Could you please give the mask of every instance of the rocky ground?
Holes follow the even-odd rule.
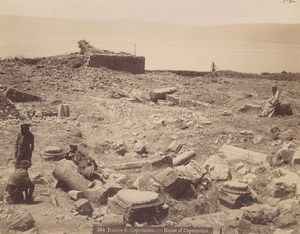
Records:
[[[300,166],[292,160],[293,155],[300,145],[299,135],[300,131],[300,81],[300,74],[283,73],[279,74],[247,74],[225,71],[210,73],[160,71],[149,71],[137,75],[100,68],[87,67],[85,57],[75,53],[70,55],[36,59],[8,59],[0,61],[0,83],[1,101],[0,120],[1,143],[0,152],[1,169],[0,176],[2,197],[5,182],[13,170],[14,143],[21,123],[30,122],[36,145],[33,157],[33,165],[29,171],[31,177],[44,177],[36,183],[35,197],[36,203],[31,205],[14,205],[0,204],[0,225],[2,233],[18,233],[18,230],[8,230],[15,215],[30,212],[35,221],[36,229],[31,229],[29,233],[90,233],[92,223],[101,223],[101,213],[106,206],[91,203],[99,215],[90,217],[78,214],[71,199],[66,191],[52,187],[52,172],[57,162],[43,160],[42,153],[47,146],[58,146],[67,152],[69,143],[76,143],[82,145],[104,170],[114,164],[162,156],[174,140],[182,145],[180,152],[171,152],[171,158],[188,150],[196,151],[194,159],[202,168],[211,156],[220,154],[219,149],[225,144],[268,155],[265,163],[256,164],[250,160],[226,162],[231,175],[226,178],[209,178],[212,184],[204,190],[198,189],[194,198],[173,198],[167,194],[160,194],[169,208],[169,215],[160,225],[175,226],[181,223],[183,218],[202,215],[210,213],[213,220],[228,209],[218,203],[218,190],[225,180],[234,180],[246,182],[255,195],[257,205],[248,210],[236,209],[242,212],[237,215],[239,222],[231,225],[230,233],[298,233],[300,222],[299,210],[291,208],[299,206]],[[279,86],[282,101],[291,103],[294,115],[271,118],[258,117],[259,110],[266,102],[270,96],[270,86],[275,83]],[[3,97],[9,88],[13,88],[42,97],[42,101],[21,103],[9,101]],[[182,100],[178,106],[169,101],[161,100],[153,102],[148,94],[155,89],[175,87],[177,91],[172,95]],[[142,172],[124,171],[126,182],[120,185],[124,188],[128,187],[141,175],[153,178],[164,169],[151,172]],[[62,104],[68,104],[71,112],[70,117],[62,118],[56,117],[57,107]],[[280,192],[274,191],[274,180],[290,175],[286,183],[280,181]],[[120,146],[127,148],[124,157],[115,151]],[[142,155],[137,152],[137,146],[146,148]],[[278,151],[286,149],[279,158]],[[241,110],[247,104],[253,105]],[[195,103],[192,107],[191,100]]]

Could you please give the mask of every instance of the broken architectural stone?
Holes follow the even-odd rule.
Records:
[[[209,171],[210,177],[213,180],[227,180],[231,178],[230,168],[227,162],[223,160],[220,156],[214,155],[207,160],[206,161],[203,166],[205,168]]]
[[[221,186],[218,192],[218,196],[221,204],[231,209],[236,209],[253,204],[254,203],[254,199],[251,193],[250,189],[246,183],[242,183],[235,181],[227,181]]]
[[[6,94],[6,98],[14,102],[27,102],[42,101],[42,98],[38,96],[31,94],[20,91],[12,88],[8,90]]]
[[[166,88],[156,89],[151,92],[150,93],[149,95],[151,99],[153,102],[157,102],[159,100],[166,100],[166,94],[171,94],[177,91],[178,90],[174,87],[169,87],[171,88]]]
[[[121,190],[121,186],[115,182],[108,182],[103,185],[99,182],[97,181],[94,187],[83,190],[83,195],[91,201],[100,204],[106,204],[107,202],[108,197],[110,197],[114,195],[120,190]]]
[[[9,229],[14,230],[22,231],[22,232],[26,231],[30,229],[34,226],[35,221],[31,214],[32,213],[27,213],[23,214],[20,214],[16,216],[14,220],[13,220],[9,226]]]
[[[155,178],[158,182],[162,184],[166,192],[171,196],[176,199],[180,198],[184,196],[186,191],[190,186],[192,182],[192,180],[186,177],[183,177],[179,175],[178,174],[175,170],[169,167],[167,168],[166,168],[158,174]]]
[[[111,214],[105,214],[103,217],[103,218],[101,222],[101,226],[118,227],[123,227],[125,224],[124,220],[124,216],[123,215]]]
[[[72,190],[71,189],[68,193],[68,194],[70,197],[72,199],[76,201],[82,198],[83,196],[83,195],[82,191]]]
[[[174,169],[180,177],[181,176],[188,178],[191,180],[192,180],[193,184],[196,184],[200,182],[200,181],[207,172],[199,163],[194,160],[191,160],[188,164],[184,166],[182,165],[174,168]]]
[[[279,216],[280,214],[279,209],[276,207],[272,207],[268,205],[264,204],[255,204],[247,207],[243,207],[242,210],[244,211],[243,215],[245,219],[249,220],[252,224],[260,224],[265,225],[273,222],[275,218]]]
[[[68,104],[62,104],[57,107],[58,111],[57,117],[58,116],[59,118],[63,118],[70,117],[70,109]]]
[[[125,189],[119,191],[116,195],[108,199],[108,204],[111,212],[115,214],[124,215],[124,219],[128,222],[132,224],[135,222],[141,223],[148,222],[153,222],[153,220],[162,220],[167,216],[168,212],[168,207],[161,199],[157,193],[148,191],[141,191],[130,189]]]
[[[48,160],[59,160],[63,158],[65,153],[64,153],[62,148],[58,146],[47,146],[44,150],[42,154],[43,159]]]
[[[224,144],[219,150],[223,155],[225,160],[228,162],[241,161],[241,160],[249,162],[251,164],[260,164],[266,162],[267,156],[268,155],[264,154],[248,150],[236,147],[229,145]]]
[[[74,203],[76,210],[80,215],[83,215],[92,216],[93,210],[93,208],[90,203],[87,199],[82,198],[80,199]]]
[[[53,171],[53,175],[56,180],[68,188],[72,190],[75,190],[82,191],[88,187],[90,183],[90,181],[86,179],[80,174],[78,173],[76,165],[71,161],[69,160],[60,160],[56,165]]]
[[[173,164],[173,160],[171,157],[167,156],[160,157],[159,155],[159,157],[155,157],[143,160],[139,160],[123,163],[121,163],[109,165],[109,168],[117,171],[128,170],[142,169],[145,170],[153,170],[170,166],[174,165]]]
[[[185,152],[176,156],[173,160],[173,166],[179,166],[185,164],[186,164],[196,155],[195,151],[191,150],[186,152]]]
[[[262,107],[258,105],[248,104],[246,104],[240,108],[237,112],[245,113],[249,112],[260,113],[262,109]]]
[[[172,141],[172,142],[168,147],[166,151],[167,152],[172,152],[177,153],[181,150],[182,146],[182,144],[175,140]]]

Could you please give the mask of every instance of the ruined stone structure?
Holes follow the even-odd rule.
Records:
[[[144,73],[145,69],[145,57],[139,56],[135,56],[124,52],[118,53],[114,53],[110,51],[104,50],[100,50],[93,47],[87,42],[83,40],[78,42],[80,50],[80,53],[89,57],[88,66],[93,67],[106,67],[113,70],[121,71],[130,72],[134,74]]]

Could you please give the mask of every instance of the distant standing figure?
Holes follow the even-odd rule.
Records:
[[[21,127],[21,131],[18,135],[15,148],[15,156],[16,160],[15,167],[19,169],[19,165],[22,160],[26,160],[29,162],[29,166],[30,168],[31,164],[32,153],[34,149],[34,135],[29,131],[30,125],[28,124],[22,124]]]
[[[15,170],[11,176],[10,176],[6,189],[9,195],[9,198],[8,203],[18,204],[23,202],[30,203],[34,200],[32,196],[34,191],[34,184],[31,180],[27,171],[30,165],[29,161],[25,160],[22,160],[19,165],[19,168]],[[25,201],[24,198],[24,194],[22,193],[25,193]]]
[[[265,106],[262,112],[259,116],[264,117],[268,116],[269,118],[272,117],[273,117],[275,110],[278,106],[280,104],[279,102],[279,98],[280,94],[277,88],[277,86],[276,84],[272,86],[272,96],[268,101],[268,102]]]

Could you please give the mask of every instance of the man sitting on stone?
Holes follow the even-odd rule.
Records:
[[[265,117],[268,116],[269,118],[274,116],[275,111],[279,104],[279,95],[280,95],[276,85],[275,83],[272,87],[272,96],[268,101],[268,102],[265,106],[262,112],[259,116],[261,117]]]
[[[18,204],[23,202],[28,203],[34,202],[33,201],[33,197],[32,197],[34,189],[34,184],[31,180],[27,171],[30,165],[30,162],[26,160],[22,160],[19,165],[19,168],[15,170],[11,176],[10,176],[6,189],[9,195],[8,203]],[[24,194],[22,193],[25,193],[25,201],[24,198]]]
[[[73,161],[77,167],[78,172],[86,178],[89,179],[97,178],[97,176],[100,180],[103,176],[97,172],[98,167],[94,159],[89,156],[88,153],[81,149],[79,151],[77,145],[70,144],[72,145],[69,145],[70,149],[67,153],[65,157],[65,159]]]

